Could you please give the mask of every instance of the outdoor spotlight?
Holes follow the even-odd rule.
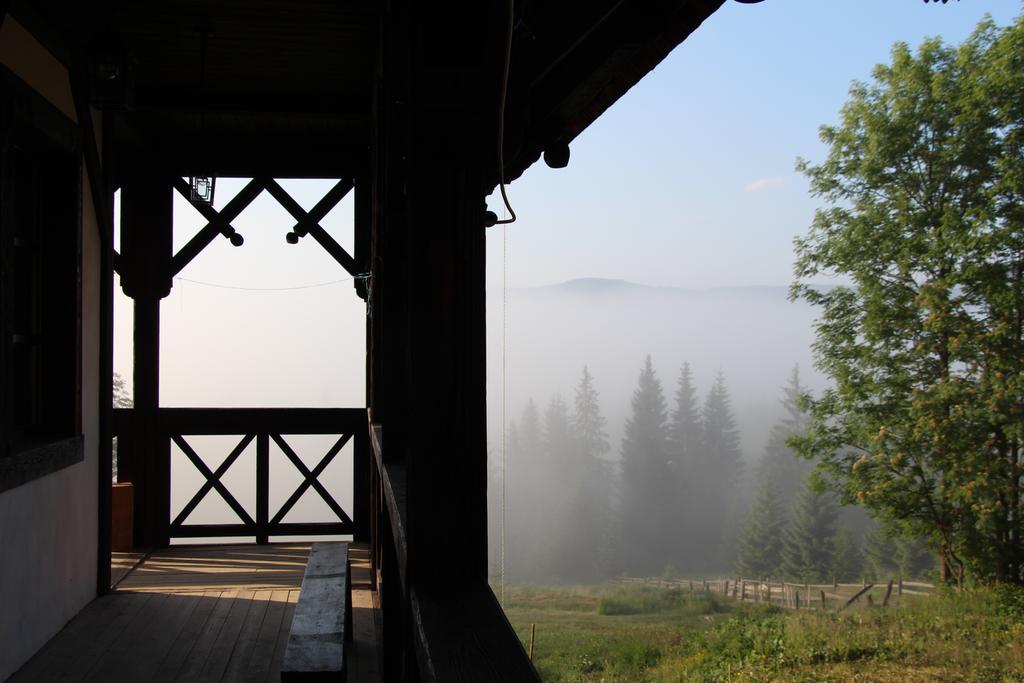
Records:
[[[196,176],[190,178],[191,192],[191,201],[194,203],[201,203],[209,205],[213,205],[215,184],[215,178],[208,176]]]

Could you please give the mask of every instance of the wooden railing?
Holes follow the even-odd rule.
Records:
[[[359,481],[359,473],[368,471],[370,455],[365,409],[230,409],[162,408],[156,412],[154,433],[140,441],[153,445],[154,452],[169,448],[173,442],[206,481],[174,518],[165,520],[168,538],[189,538],[250,536],[265,544],[271,536],[359,534],[368,517],[368,501],[361,489],[367,483]],[[367,508],[345,511],[336,499],[337,491],[331,491],[319,478],[348,443],[353,443],[354,506]],[[255,490],[255,515],[250,514],[221,479],[247,448],[254,443],[256,451],[254,474]],[[284,457],[302,476],[302,482],[276,511],[270,508],[270,463],[271,443],[275,444]],[[216,491],[239,519],[235,523],[187,523],[190,516],[211,491]],[[330,509],[333,519],[313,522],[285,522],[284,518],[309,489],[313,489]],[[239,440],[224,460],[213,468],[197,450],[191,437],[209,435],[238,436]],[[316,465],[310,468],[288,440],[294,435],[331,435],[336,437],[328,450],[320,456]],[[113,436],[132,433],[135,415],[132,409],[113,410]],[[137,448],[126,457],[139,457],[141,450]],[[170,475],[168,471],[159,474],[166,477],[165,485],[169,486]]]

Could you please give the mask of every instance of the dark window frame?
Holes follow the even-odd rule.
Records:
[[[0,492],[9,490],[84,460],[82,428],[82,164],[80,131],[77,124],[7,68],[0,64]],[[31,186],[43,199],[53,183],[55,190],[52,210],[42,209],[32,214],[32,222],[56,217],[58,224],[72,223],[68,228],[44,234],[37,229],[38,245],[16,240],[16,218],[11,199],[17,182],[14,171],[20,154],[33,161],[19,166],[23,176],[27,167],[39,170]],[[32,332],[40,337],[28,344],[42,356],[34,371],[25,370],[23,354],[16,354],[14,328],[23,323],[17,322],[12,284],[24,285],[30,278],[37,283],[31,291],[42,303],[34,305],[41,321],[32,323]],[[31,375],[31,392],[40,405],[54,404],[53,414],[41,419],[38,410],[26,429],[18,425],[14,410],[26,411],[15,403],[30,399],[16,394],[26,375]],[[15,252],[23,255],[33,250],[42,252],[38,260],[14,274]],[[22,377],[14,382],[15,360],[21,360]],[[58,315],[46,315],[46,308],[55,306]],[[25,345],[25,334],[16,342]],[[25,278],[26,269],[35,275]]]

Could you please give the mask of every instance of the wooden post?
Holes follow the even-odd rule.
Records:
[[[742,583],[740,594],[740,600],[741,602],[745,601],[746,597],[746,581],[744,580],[740,583]]]
[[[810,609],[811,603],[811,594],[809,586],[809,582],[805,581],[805,590],[804,594],[806,597],[806,605],[807,609]]]
[[[891,596],[893,588],[893,580],[890,579],[887,586],[882,603],[882,608],[887,606]]]
[[[902,575],[899,575],[898,580],[898,596],[902,596],[903,592],[903,579]]]
[[[536,628],[536,623],[531,623],[531,634],[528,657],[531,662],[533,661],[534,646],[535,642]]]
[[[172,254],[173,190],[169,180],[145,162],[131,167],[124,175],[121,194],[121,281],[124,292],[134,300],[133,425],[124,451],[119,438],[119,480],[122,457],[126,468],[124,479],[133,482],[135,491],[135,545],[146,547],[167,546],[169,541],[170,489],[170,441],[159,430],[160,302],[171,290],[169,265]]]
[[[826,597],[825,593],[822,589],[820,592],[821,608],[823,612],[827,609]]]
[[[870,584],[863,587],[855,594],[848,599],[839,609],[840,611],[848,607],[861,597],[865,593],[874,585]]]
[[[724,587],[723,594],[728,597],[729,593],[729,580],[725,578],[724,583]]]
[[[256,439],[256,506],[257,544],[265,544],[269,542],[268,530],[269,518],[269,442],[270,438],[268,434],[257,434]]]
[[[800,592],[797,590],[798,591],[794,591],[794,608],[797,610],[801,609],[800,608]]]

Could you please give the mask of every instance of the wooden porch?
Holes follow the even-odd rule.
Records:
[[[92,602],[10,679],[11,683],[42,680],[128,682],[143,681],[277,681],[306,562],[309,544],[171,546],[152,553],[124,575],[113,592]],[[368,545],[351,544],[353,639],[347,646],[348,681],[378,681],[378,600],[373,589]],[[115,558],[114,563],[131,563],[132,557]]]

